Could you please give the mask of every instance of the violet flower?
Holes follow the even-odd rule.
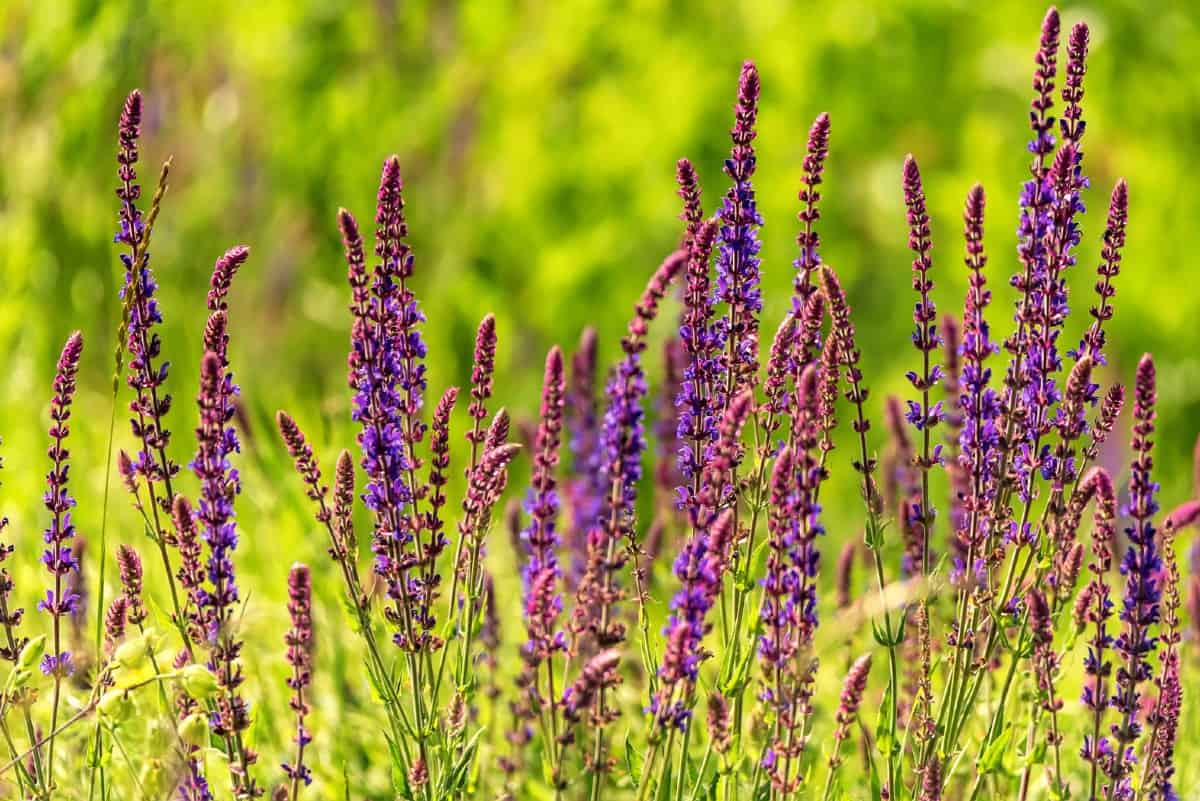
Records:
[[[663,633],[667,642],[658,674],[661,680],[658,691],[651,700],[649,711],[657,724],[684,730],[691,720],[691,699],[699,674],[699,666],[707,655],[701,645],[710,628],[706,618],[719,596],[733,546],[734,524],[732,512],[727,510],[707,529],[694,531],[675,561],[674,569],[681,586],[671,603],[671,613]]]
[[[109,605],[104,615],[104,650],[106,655],[111,657],[115,650],[121,643],[125,636],[127,621],[127,603],[124,595],[117,595]]]
[[[725,196],[719,216],[721,225],[715,299],[728,305],[728,317],[719,323],[729,344],[724,366],[730,376],[727,388],[732,396],[755,381],[758,370],[758,315],[762,309],[758,253],[760,248],[758,233],[763,221],[757,209],[752,181],[757,164],[753,144],[760,89],[759,75],[753,63],[748,61],[742,67],[735,110],[735,123],[731,133],[733,145],[731,156],[726,160],[724,170],[733,182]]]
[[[1033,81],[1035,96],[1031,104],[1030,123],[1034,135],[1027,149],[1033,154],[1029,179],[1023,186],[1020,201],[1021,210],[1018,231],[1018,256],[1023,268],[1011,280],[1019,295],[1015,317],[1016,329],[1004,343],[1012,358],[1005,379],[1006,390],[1003,407],[1005,417],[1004,434],[1001,440],[1000,467],[995,476],[997,482],[1008,482],[1008,460],[1019,456],[1027,436],[1027,430],[1016,427],[1034,415],[1029,408],[1030,387],[1034,380],[1029,367],[1034,325],[1040,310],[1047,273],[1046,237],[1050,226],[1054,187],[1049,178],[1047,160],[1054,148],[1054,118],[1051,114],[1059,48],[1060,21],[1057,9],[1051,8],[1044,19]],[[1017,473],[1023,492],[1033,471],[1035,457],[1027,453]]]
[[[563,355],[559,347],[553,347],[546,357],[539,422],[534,447],[534,466],[526,504],[531,523],[520,534],[529,554],[523,573],[526,592],[526,607],[528,638],[525,648],[526,656],[536,664],[567,647],[564,635],[558,628],[557,621],[562,609],[562,600],[557,588],[562,572],[559,566],[557,554],[561,543],[557,531],[559,503],[555,473],[558,464],[563,415],[565,384]]]
[[[1000,401],[991,383],[992,372],[986,361],[998,348],[991,340],[986,311],[991,299],[985,272],[987,258],[983,243],[985,200],[983,187],[977,184],[968,193],[964,212],[965,262],[969,272],[964,315],[962,393],[959,402],[965,420],[960,439],[960,465],[967,478],[969,489],[961,504],[967,521],[956,536],[966,544],[970,562],[984,557],[984,543],[991,531],[990,511],[996,489],[995,474],[1000,443],[1000,433],[997,425],[1000,414]],[[961,576],[972,576],[976,571],[976,565],[959,563],[954,572]]]
[[[584,666],[578,678],[564,691],[561,703],[567,722],[577,723],[587,719],[592,726],[602,726],[611,721],[616,712],[605,712],[597,716],[595,712],[589,717],[587,713],[594,705],[595,698],[604,690],[616,686],[620,681],[619,669],[620,655],[616,650],[605,650],[592,657]]]
[[[17,632],[24,615],[24,609],[12,605],[15,584],[9,569],[2,564],[15,552],[15,545],[5,542],[0,542],[0,625],[4,630],[4,638],[0,642],[0,660],[16,663],[28,639],[19,637]],[[0,516],[0,534],[8,528],[9,520],[8,516]],[[4,461],[0,458],[0,468]]]
[[[930,393],[941,381],[944,374],[941,365],[933,362],[941,345],[936,323],[936,308],[930,295],[934,284],[929,275],[931,264],[930,251],[932,247],[925,195],[917,162],[910,154],[904,162],[903,173],[904,196],[909,230],[908,244],[914,255],[912,263],[912,287],[919,297],[913,312],[914,329],[911,340],[922,359],[921,372],[909,371],[906,377],[920,397],[919,401],[907,401],[908,411],[904,418],[919,432],[923,445],[913,461],[920,476],[922,488],[910,511],[913,528],[919,536],[918,563],[912,567],[923,574],[928,572],[930,565],[930,533],[936,512],[929,503],[928,472],[933,466],[942,464],[941,445],[931,445],[932,431],[945,417],[941,400],[931,404]]]
[[[1120,618],[1126,625],[1114,644],[1124,660],[1116,675],[1116,688],[1111,703],[1122,715],[1121,723],[1113,728],[1113,734],[1119,746],[1113,762],[1111,776],[1119,794],[1125,793],[1131,781],[1132,757],[1131,748],[1142,732],[1142,725],[1138,720],[1140,708],[1140,686],[1151,677],[1149,654],[1155,650],[1158,641],[1149,632],[1160,619],[1160,576],[1162,564],[1153,520],[1159,508],[1155,497],[1158,487],[1151,477],[1156,395],[1154,362],[1148,353],[1139,362],[1136,375],[1133,412],[1134,422],[1131,449],[1135,454],[1131,469],[1129,515],[1133,522],[1124,530],[1130,542],[1121,563],[1121,573],[1127,582]]]
[[[710,456],[716,437],[716,426],[724,401],[726,388],[722,380],[721,353],[725,343],[723,327],[715,322],[709,263],[716,229],[714,223],[706,222],[700,227],[689,248],[684,297],[684,313],[678,334],[687,352],[688,359],[679,393],[676,399],[679,471],[687,483],[681,489],[681,504],[686,507],[688,497],[698,490],[699,473]]]
[[[709,739],[713,746],[713,750],[720,754],[726,753],[733,742],[730,727],[730,713],[728,701],[721,692],[714,690],[708,698],[706,721]]]
[[[571,456],[571,475],[563,484],[571,520],[564,537],[571,560],[566,576],[568,588],[575,589],[586,568],[588,531],[601,516],[607,490],[600,465],[601,457],[599,423],[596,395],[597,339],[595,329],[588,327],[582,333],[578,348],[571,361],[571,370],[564,406],[568,448]]]
[[[1114,186],[1110,199],[1105,230],[1102,239],[1101,261],[1096,270],[1098,277],[1095,287],[1097,301],[1088,312],[1093,319],[1082,339],[1078,348],[1067,353],[1077,360],[1086,355],[1097,365],[1107,364],[1104,349],[1108,337],[1103,325],[1112,318],[1114,312],[1110,302],[1117,292],[1112,282],[1119,274],[1126,238],[1126,228],[1128,216],[1128,186],[1123,178]]]
[[[116,556],[122,593],[126,603],[126,616],[130,624],[140,627],[147,618],[148,613],[142,598],[143,574],[142,562],[136,550],[130,546],[122,544],[118,548]]]
[[[239,597],[232,554],[238,543],[234,504],[240,485],[237,469],[230,464],[229,457],[236,444],[236,433],[231,424],[233,413],[231,399],[237,388],[218,354],[210,350],[202,358],[199,396],[200,424],[197,430],[198,451],[191,465],[201,484],[199,504],[194,514],[209,552],[205,570],[209,586],[200,593],[200,618],[212,657],[210,666],[229,695],[229,708],[217,715],[213,728],[219,736],[231,736],[246,729],[249,723],[247,706],[236,692],[243,680],[238,658],[243,644],[236,637],[231,624],[239,602]]]
[[[311,735],[304,723],[309,712],[307,690],[311,682],[312,666],[313,628],[311,604],[312,587],[309,568],[302,564],[295,564],[288,574],[288,610],[292,625],[285,636],[287,662],[293,669],[286,683],[293,693],[288,703],[296,718],[296,734],[294,740],[296,749],[294,762],[284,763],[282,767],[285,774],[291,781],[291,800],[296,799],[300,782],[307,786],[312,782],[311,770],[304,762],[305,747],[311,742]]]
[[[43,536],[47,546],[41,560],[53,578],[53,588],[47,591],[45,598],[37,607],[51,616],[53,623],[53,647],[45,655],[41,663],[42,672],[55,678],[56,700],[61,679],[73,674],[74,666],[71,653],[63,649],[60,630],[61,619],[74,613],[79,605],[79,596],[66,589],[68,575],[79,571],[78,560],[72,546],[76,532],[69,512],[76,502],[69,492],[69,452],[65,446],[70,429],[71,406],[76,392],[78,368],[83,346],[82,336],[78,331],[69,337],[58,360],[50,408],[51,424],[49,430],[51,468],[47,475],[47,489],[44,495],[44,504],[52,519]]]
[[[1180,673],[1180,657],[1178,651],[1170,651],[1165,656],[1159,694],[1151,723],[1156,729],[1152,752],[1146,755],[1152,766],[1141,789],[1146,797],[1167,801],[1179,801],[1173,782],[1175,771],[1175,753],[1182,707],[1183,694]]]
[[[171,434],[164,424],[164,418],[171,405],[171,396],[165,390],[170,362],[156,363],[161,355],[161,341],[156,329],[163,321],[156,297],[157,284],[149,264],[146,223],[136,201],[142,196],[136,173],[143,100],[140,92],[134,89],[125,101],[118,129],[118,197],[121,201],[119,229],[113,240],[129,250],[119,256],[126,270],[121,295],[126,318],[123,322],[129,358],[127,382],[135,393],[130,405],[132,431],[140,443],[137,458],[131,462],[132,473],[145,478],[156,521],[159,510],[166,512],[170,502],[170,482],[180,469],[167,455]],[[154,487],[163,483],[161,498]]]
[[[809,297],[818,290],[814,275],[821,263],[819,252],[821,238],[815,227],[820,218],[819,204],[822,196],[820,191],[828,149],[830,126],[830,116],[823,112],[817,116],[809,130],[803,167],[802,184],[798,198],[803,207],[797,216],[801,226],[796,242],[800,252],[793,264],[795,268],[793,305],[795,310],[800,311]]]
[[[418,328],[425,318],[406,282],[413,272],[413,258],[407,237],[399,162],[394,156],[384,162],[378,194],[375,254],[380,258],[371,277],[367,272],[361,235],[354,217],[343,209],[339,214],[352,294],[353,327],[351,352],[348,360],[350,385],[355,392],[352,418],[362,426],[358,439],[363,453],[362,466],[369,479],[362,499],[375,516],[375,530],[372,543],[376,572],[386,584],[388,598],[395,604],[393,619],[404,623],[393,639],[403,650],[418,651],[432,649],[435,639],[427,629],[413,624],[414,591],[411,572],[421,558],[416,528],[418,518],[411,513],[417,491],[415,445],[424,437],[425,425],[419,418],[425,387],[424,344]]]
[[[487,402],[491,397],[494,386],[495,355],[497,343],[495,316],[489,313],[481,321],[477,329],[471,378],[471,402],[468,408],[468,414],[474,423],[472,429],[465,436],[472,446],[472,458],[467,468],[468,472],[473,469],[477,461],[479,446],[483,443],[484,434],[481,423],[488,417]]]

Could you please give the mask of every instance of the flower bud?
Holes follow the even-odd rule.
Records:
[[[20,654],[17,664],[17,669],[30,669],[37,665],[45,651],[47,639],[45,635],[39,635],[26,643]]]
[[[126,693],[122,690],[115,689],[107,692],[102,696],[98,704],[98,708],[101,715],[113,722],[118,723],[128,719],[133,710],[133,706]]]
[[[145,664],[148,654],[148,642],[145,636],[125,641],[115,652],[114,657],[121,667],[134,672]]]
[[[201,747],[207,744],[209,740],[209,725],[206,717],[200,713],[194,713],[184,718],[179,727],[179,735],[183,742],[191,746]]]
[[[169,779],[161,761],[157,759],[151,759],[142,769],[139,776],[139,784],[147,798],[157,798],[163,796],[169,788]]]
[[[180,671],[180,678],[184,691],[193,699],[202,701],[211,699],[217,694],[219,687],[216,676],[205,666],[193,663],[186,666]]]

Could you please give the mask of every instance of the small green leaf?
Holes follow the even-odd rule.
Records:
[[[1005,755],[1011,746],[1015,730],[1011,724],[1007,724],[1001,734],[987,746],[980,759],[979,772],[985,774],[996,772],[1001,769]]]

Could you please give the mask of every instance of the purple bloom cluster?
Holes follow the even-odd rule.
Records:
[[[1160,509],[1156,499],[1158,486],[1152,479],[1152,437],[1155,429],[1156,373],[1153,359],[1147,354],[1139,362],[1134,386],[1133,435],[1130,447],[1134,454],[1131,470],[1129,507],[1126,511],[1132,522],[1124,529],[1130,544],[1121,562],[1120,571],[1127,581],[1119,619],[1126,625],[1114,644],[1124,661],[1116,673],[1116,688],[1110,703],[1121,713],[1122,719],[1112,732],[1121,749],[1113,760],[1112,776],[1119,798],[1130,791],[1131,747],[1141,734],[1140,711],[1140,686],[1152,676],[1149,655],[1156,649],[1157,641],[1150,631],[1160,618],[1162,560],[1159,551],[1154,518]]]
[[[803,167],[802,186],[798,198],[803,207],[797,216],[802,228],[796,240],[800,252],[793,264],[796,270],[794,281],[794,307],[798,312],[817,288],[814,274],[821,264],[819,252],[820,238],[815,227],[820,218],[821,185],[829,146],[830,118],[827,113],[821,113],[814,121],[809,131]]]
[[[407,281],[413,273],[414,258],[407,237],[399,162],[394,156],[384,162],[378,193],[375,252],[379,260],[371,277],[367,273],[362,238],[353,216],[343,209],[339,214],[351,290],[354,321],[348,366],[350,387],[355,391],[352,418],[362,426],[358,439],[363,452],[362,465],[369,478],[363,498],[376,519],[372,548],[375,554],[375,571],[386,583],[388,597],[395,603],[400,630],[393,636],[397,646],[410,651],[435,650],[441,643],[431,632],[434,622],[430,611],[438,577],[432,572],[414,570],[446,544],[439,531],[431,532],[428,546],[419,541],[423,521],[415,506],[429,489],[418,483],[416,446],[424,439],[426,427],[420,416],[426,384],[424,358],[427,352],[419,329],[425,318]],[[473,409],[480,408],[484,398],[474,398]]]
[[[672,611],[664,631],[666,646],[658,674],[662,682],[658,693],[651,699],[650,712],[659,724],[684,729],[691,719],[691,694],[699,675],[699,665],[706,655],[701,644],[710,627],[706,617],[719,596],[725,571],[728,566],[733,541],[734,525],[732,512],[727,510],[708,529],[695,531],[675,560],[674,571],[682,586],[670,604]]]
[[[742,68],[735,111],[735,122],[731,132],[733,149],[723,168],[733,183],[725,195],[719,215],[720,227],[715,298],[728,306],[728,317],[717,323],[728,346],[725,362],[731,395],[754,382],[758,371],[758,316],[762,308],[758,230],[764,222],[757,209],[752,180],[757,164],[753,144],[760,89],[759,75],[754,63],[747,61]]]
[[[312,781],[311,769],[304,763],[304,749],[311,741],[311,735],[305,725],[305,720],[309,712],[306,690],[311,683],[313,634],[311,603],[312,592],[310,570],[305,564],[295,564],[288,574],[288,609],[292,625],[285,636],[287,662],[293,670],[286,683],[293,693],[288,703],[296,717],[296,755],[294,763],[284,763],[282,767],[285,774],[293,783],[292,798],[295,798],[295,785],[299,782],[309,785]]]
[[[969,491],[962,501],[963,511],[967,518],[966,530],[959,530],[958,539],[964,540],[973,559],[984,558],[983,544],[990,526],[989,512],[995,487],[994,476],[1000,435],[997,426],[1000,410],[999,398],[991,383],[992,371],[986,362],[998,348],[990,339],[986,311],[991,299],[984,270],[987,262],[983,241],[984,229],[985,194],[982,186],[976,184],[968,194],[964,212],[966,251],[966,265],[969,271],[964,317],[962,348],[962,392],[959,401],[965,420],[960,439],[960,466],[968,476]],[[977,571],[976,565],[957,564],[956,571],[959,575],[971,575]]]
[[[911,504],[907,504],[902,518],[919,538],[915,549],[913,570],[922,573],[928,572],[930,556],[930,530],[935,517],[934,509],[929,506],[927,473],[933,466],[942,464],[941,444],[931,446],[931,432],[945,417],[942,401],[930,403],[930,392],[939,385],[944,375],[941,365],[931,362],[942,343],[936,324],[936,307],[930,294],[934,284],[929,275],[932,264],[930,253],[932,246],[924,189],[916,160],[910,154],[903,164],[903,184],[907,221],[909,228],[908,244],[914,255],[912,263],[912,288],[919,295],[913,313],[914,329],[911,341],[923,360],[921,372],[909,371],[905,376],[920,397],[919,401],[909,400],[905,418],[923,438],[923,448],[912,460],[921,478],[921,488]]]
[[[155,294],[157,286],[149,261],[146,225],[137,203],[141,193],[137,180],[136,169],[143,101],[142,94],[135,89],[126,99],[118,129],[118,177],[121,183],[116,192],[121,202],[118,231],[113,240],[129,249],[119,256],[126,270],[121,296],[126,313],[126,346],[130,355],[128,382],[136,395],[130,404],[131,426],[140,443],[140,450],[132,465],[134,471],[145,478],[153,499],[155,482],[168,482],[180,469],[165,456],[171,433],[163,426],[163,418],[170,406],[171,398],[164,388],[168,376],[169,362],[155,363],[161,354],[161,341],[154,328],[162,323],[162,317]],[[163,502],[170,502],[164,491]]]
[[[53,384],[54,393],[50,405],[51,424],[49,430],[51,468],[46,477],[47,487],[43,501],[52,518],[43,535],[47,547],[42,556],[42,562],[53,578],[53,586],[38,605],[39,609],[48,613],[53,620],[53,648],[46,653],[41,663],[42,672],[55,677],[56,681],[73,673],[75,666],[70,652],[63,650],[60,633],[61,619],[76,612],[80,600],[78,594],[66,589],[69,574],[80,572],[79,562],[72,546],[76,534],[70,511],[76,504],[68,488],[70,454],[65,443],[70,431],[71,406],[76,392],[78,368],[83,346],[82,335],[77,332],[68,337],[59,359]]]
[[[571,360],[571,371],[564,404],[565,424],[568,431],[568,447],[571,457],[571,476],[563,483],[571,520],[565,538],[571,562],[566,575],[568,587],[575,588],[586,569],[588,533],[600,517],[607,497],[607,488],[601,467],[600,426],[596,395],[597,339],[595,330],[589,327],[582,332],[578,348]]]
[[[525,611],[528,634],[526,653],[535,663],[566,647],[565,635],[557,627],[557,621],[562,609],[562,599],[556,586],[562,574],[557,557],[560,541],[556,528],[559,509],[555,471],[558,465],[565,389],[564,361],[561,350],[554,346],[546,356],[539,424],[536,436],[533,473],[525,509],[532,519],[521,535],[528,551],[528,559],[523,572],[526,595]]]
[[[679,471],[687,483],[680,489],[682,506],[687,506],[689,497],[698,490],[697,482],[703,466],[711,456],[717,435],[716,427],[724,402],[727,387],[722,380],[721,351],[724,346],[724,328],[714,320],[714,305],[710,282],[710,259],[716,232],[715,222],[703,222],[689,244],[683,316],[679,332],[688,360],[675,404],[677,413],[677,437],[680,442],[678,457]],[[688,175],[681,166],[681,177]]]

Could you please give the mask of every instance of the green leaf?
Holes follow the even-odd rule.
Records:
[[[635,784],[640,786],[642,763],[643,758],[641,754],[637,752],[633,745],[632,738],[627,736],[625,740],[625,755],[626,769]]]
[[[1001,734],[986,747],[980,759],[979,766],[979,774],[987,774],[1000,771],[1002,767],[1004,758],[1008,750],[1011,746],[1015,729],[1011,724],[1007,724]]]

